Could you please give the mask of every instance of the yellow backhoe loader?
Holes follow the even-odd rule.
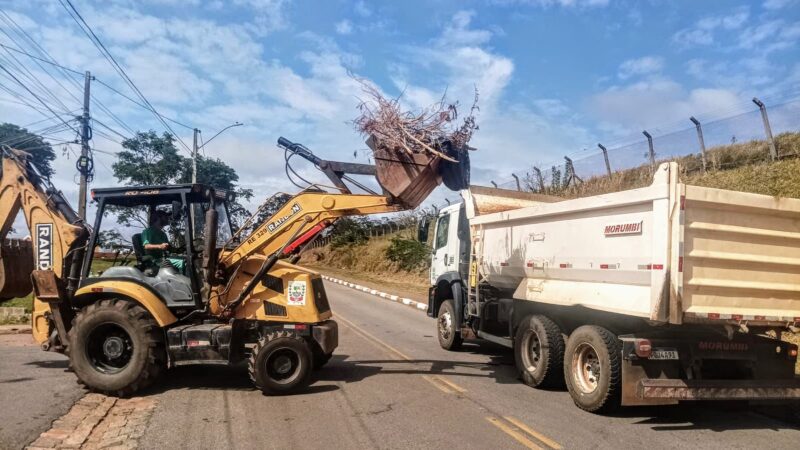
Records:
[[[325,364],[338,344],[338,333],[319,273],[294,265],[291,257],[341,217],[399,211],[415,207],[442,181],[443,167],[451,163],[435,156],[410,154],[400,157],[376,154],[377,166],[320,160],[303,146],[281,138],[278,143],[287,153],[308,159],[335,184],[328,192],[312,185],[294,196],[273,215],[247,235],[234,234],[228,216],[229,195],[212,187],[196,184],[104,188],[91,191],[98,210],[92,227],[82,222],[60,192],[41,176],[25,153],[5,147],[2,152],[2,176],[0,180],[0,238],[5,238],[20,208],[32,235],[32,255],[19,251],[2,254],[0,293],[33,290],[35,298],[32,319],[33,337],[45,350],[65,352],[79,381],[92,390],[125,397],[153,383],[168,367],[196,363],[236,364],[246,360],[251,379],[258,388],[271,395],[292,392],[308,383],[312,368]],[[167,256],[155,267],[137,232],[131,238],[135,262],[113,266],[97,274],[91,267],[104,220],[128,207],[151,216],[158,211],[168,212],[175,240]],[[375,176],[383,192],[373,192],[347,174]],[[28,280],[11,271],[26,257],[32,259],[35,267]],[[351,193],[348,183],[366,191],[365,195]]]

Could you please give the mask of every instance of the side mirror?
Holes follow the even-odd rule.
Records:
[[[430,222],[427,218],[423,218],[418,224],[417,229],[417,240],[422,243],[426,243],[428,239],[429,230]]]
[[[182,217],[183,210],[183,206],[181,202],[177,201],[173,201],[172,204],[171,214],[173,222],[174,221],[179,221]]]

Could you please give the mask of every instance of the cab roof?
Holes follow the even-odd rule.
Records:
[[[181,201],[181,196],[185,194],[189,203],[207,202],[212,194],[218,200],[226,200],[228,196],[226,192],[203,184],[177,184],[175,185],[128,186],[92,189],[91,193],[92,199],[98,202],[102,200],[105,205],[131,206],[146,205],[157,205],[168,204],[174,201]]]

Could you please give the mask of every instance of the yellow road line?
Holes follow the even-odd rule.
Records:
[[[524,435],[519,432],[515,429],[498,419],[490,416],[485,418],[488,421],[499,429],[513,438],[521,444],[529,449],[534,450],[543,450],[542,448],[530,440]]]
[[[433,377],[446,384],[454,390],[460,393],[462,393],[466,392],[466,389],[458,385],[442,376],[437,375]]]
[[[432,378],[426,375],[424,375],[421,377],[440,390],[448,394],[452,394],[454,392],[446,386],[443,385]]]
[[[388,344],[359,327],[349,320],[337,314],[337,318],[343,322],[355,332],[373,343],[383,347],[406,361],[413,361],[410,357],[406,355],[399,350]],[[441,390],[447,393],[453,393],[453,391],[461,393],[467,392],[466,389],[449,380],[442,376],[435,375],[430,377],[426,375],[423,375],[424,378]]]
[[[549,447],[555,450],[558,450],[562,448],[561,445],[544,435],[536,431],[529,427],[518,419],[511,416],[504,416],[505,420],[511,423],[531,436],[540,441]]]
[[[336,318],[341,320],[352,329],[360,334],[365,337],[386,348],[404,360],[411,361],[411,358],[395,348],[367,332],[356,325],[350,321],[341,316],[337,314]]]

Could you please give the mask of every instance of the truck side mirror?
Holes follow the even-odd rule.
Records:
[[[417,230],[417,240],[422,243],[426,243],[428,239],[430,221],[426,218],[424,218],[418,223]]]

